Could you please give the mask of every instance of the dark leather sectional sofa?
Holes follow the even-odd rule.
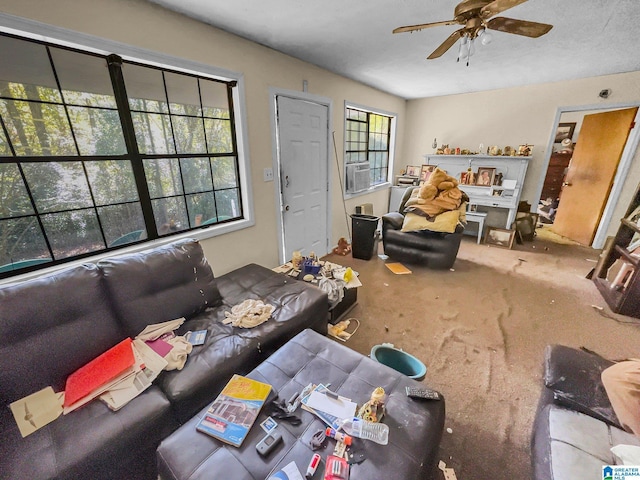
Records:
[[[233,374],[249,372],[279,347],[307,327],[326,334],[328,307],[327,296],[321,290],[254,264],[248,265],[215,279],[198,241],[188,239],[140,252],[116,256],[91,264],[69,268],[50,275],[0,288],[0,477],[4,479],[45,479],[156,478],[155,451],[161,440],[200,410],[215,397]],[[24,438],[20,434],[9,408],[10,403],[49,386],[58,392],[63,390],[68,375],[126,337],[134,337],[147,325],[185,316],[187,320],[177,333],[208,329],[205,345],[194,348],[182,370],[162,373],[152,386],[120,410],[112,413],[101,400],[95,400]],[[241,329],[223,325],[224,312],[247,298],[260,299],[276,307],[271,319],[254,329]]]
[[[549,345],[545,350],[543,379],[544,383],[533,426],[532,439],[532,454],[533,480],[602,480],[602,466],[619,464],[610,449],[619,444],[640,446],[640,440],[634,435],[623,430],[612,408],[601,380],[601,372],[614,363],[594,353],[561,345]]]

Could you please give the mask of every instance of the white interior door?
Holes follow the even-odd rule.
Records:
[[[327,217],[328,193],[328,106],[309,101],[281,96],[277,96],[277,129],[279,153],[279,169],[281,192],[283,237],[285,261],[290,259],[293,251],[300,251],[305,256],[312,252],[319,256],[328,254],[328,234]]]

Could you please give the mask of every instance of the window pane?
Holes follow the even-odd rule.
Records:
[[[39,212],[50,212],[88,207],[93,205],[87,182],[81,162],[51,162],[23,163],[23,170],[28,184]]]
[[[51,260],[45,241],[35,216],[31,216],[22,218],[0,221],[0,266],[28,260],[37,259]]]
[[[85,162],[85,166],[93,194],[96,205],[103,205],[136,201],[139,199],[137,191],[131,163],[126,160],[107,160],[103,161],[89,161]]]
[[[55,259],[60,259],[100,250],[105,248],[95,211],[91,209],[43,215],[41,217],[47,237],[51,245]]]
[[[60,103],[61,99],[45,46],[33,42],[2,36],[0,36],[0,94],[3,96],[22,99],[42,100]]]
[[[173,116],[172,119],[175,135],[177,153],[207,153],[205,142],[203,122],[201,118],[191,117]]]
[[[207,158],[190,158],[180,160],[185,193],[192,193],[208,191],[213,189],[209,159]]]
[[[124,63],[122,69],[124,78],[130,107],[133,110],[137,110],[149,112],[168,113],[168,108],[166,100],[163,78],[161,70]]]
[[[145,173],[151,198],[157,198],[166,196],[170,196],[182,194],[183,192],[178,159],[144,159],[144,165]]]
[[[69,107],[69,114],[78,145],[79,150],[81,155],[121,155],[126,153],[126,149],[119,116],[117,111],[91,108]]]
[[[204,193],[189,195],[186,198],[189,217],[190,226],[194,227],[206,224],[218,222],[216,215],[215,202],[213,191]]]
[[[80,105],[112,108],[116,108],[116,105],[106,59],[73,51],[56,48],[51,48],[50,50],[65,102]]]
[[[165,79],[169,103],[170,113],[186,115],[201,116],[200,102],[197,78],[169,72],[165,72]]]
[[[98,212],[107,243],[109,247],[123,245],[148,238],[141,207],[139,203],[127,203],[127,204],[107,206],[98,208]]]
[[[0,131],[0,156],[12,156],[12,154],[7,140],[3,130],[1,128]]]
[[[203,109],[203,113],[205,117],[224,118],[229,118],[229,105],[227,89],[227,85],[223,83],[201,79],[199,80]]]
[[[0,100],[0,112],[9,132],[10,138],[17,155],[44,156],[77,155],[75,146],[64,108],[60,106],[32,102]]]
[[[132,116],[136,137],[139,152],[143,154],[171,154],[175,153],[175,147],[173,141],[171,126],[168,115],[137,113],[133,112]]]
[[[231,125],[229,120],[205,119],[205,126],[207,137],[207,141],[208,151],[211,153],[229,153],[233,152],[233,147],[231,135]]]
[[[211,163],[213,174],[214,187],[217,189],[230,188],[238,186],[238,181],[236,167],[236,157],[216,157],[211,159]]]
[[[240,204],[238,194],[238,189],[228,189],[230,190],[216,191],[215,194],[216,205],[218,216],[218,220],[220,221],[240,216]]]
[[[172,232],[181,231],[189,228],[187,213],[184,201],[184,197],[175,197],[153,200],[152,204],[156,225],[159,235],[165,235]]]
[[[17,164],[13,163],[0,164],[0,218],[6,218],[27,215],[34,213],[29,197]]]

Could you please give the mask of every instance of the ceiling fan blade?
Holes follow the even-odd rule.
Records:
[[[399,27],[394,29],[392,33],[398,33],[418,31],[427,28],[438,26],[457,24],[456,20],[450,20],[448,21],[443,21],[424,24],[405,26]]]
[[[504,32],[521,35],[534,38],[537,38],[549,32],[553,27],[552,25],[503,17],[497,17],[490,20],[486,23],[487,28]]]
[[[441,56],[456,43],[459,38],[462,37],[464,29],[459,29],[451,34],[442,44],[427,57],[427,59],[433,59],[437,58]]]
[[[480,12],[480,16],[485,20],[506,10],[514,7],[527,1],[528,0],[495,0],[481,8]]]

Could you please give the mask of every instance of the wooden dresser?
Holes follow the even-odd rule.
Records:
[[[566,153],[555,152],[551,155],[543,187],[540,198],[543,200],[550,198],[554,200],[559,197],[567,168],[568,168],[572,155],[572,152]]]

